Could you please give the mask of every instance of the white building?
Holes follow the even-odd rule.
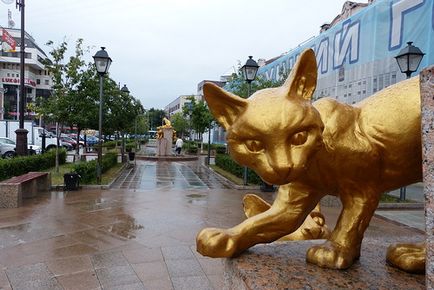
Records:
[[[15,119],[17,116],[18,101],[20,78],[20,53],[21,49],[20,38],[20,29],[2,28],[1,33],[12,37],[16,44],[15,51],[2,50],[0,57],[0,119]],[[45,53],[36,43],[33,37],[25,32],[25,84],[26,90],[25,109],[29,103],[34,103],[37,97],[47,97],[50,95],[52,80],[48,72],[44,69],[43,60],[48,57]],[[32,119],[32,112],[28,112],[26,119]]]
[[[200,100],[200,96],[194,95],[181,95],[167,105],[166,105],[164,109],[166,113],[169,118],[173,115],[179,112],[183,113],[182,112],[184,106],[189,106],[190,102],[189,98],[193,96],[197,101]]]

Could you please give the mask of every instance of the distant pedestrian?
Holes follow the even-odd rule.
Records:
[[[176,155],[180,155],[181,154],[181,150],[183,145],[183,141],[182,139],[178,137],[176,141],[175,146]]]

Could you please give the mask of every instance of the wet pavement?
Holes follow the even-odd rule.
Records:
[[[198,231],[205,227],[229,227],[243,221],[242,196],[247,192],[226,188],[199,162],[159,162],[137,161],[136,166],[123,173],[110,190],[87,189],[74,192],[54,192],[24,201],[24,206],[16,209],[0,209],[0,289],[221,289],[223,285],[223,259],[211,259],[200,256],[195,250],[195,237]],[[387,240],[398,237],[404,241],[425,238],[420,233],[410,228],[373,217],[365,236]],[[339,208],[322,207],[328,225],[333,228],[339,213]],[[259,194],[268,200],[272,200],[273,194]]]
[[[227,188],[229,187],[221,183],[209,169],[203,166],[201,162],[194,162],[147,161],[143,161],[136,163],[136,166],[126,169],[112,186],[112,188],[127,189],[135,189],[139,190],[146,189],[152,189],[163,188],[168,190],[173,189],[202,189],[204,190],[214,188]]]

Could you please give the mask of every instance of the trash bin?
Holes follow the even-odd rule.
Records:
[[[65,173],[64,176],[64,180],[65,190],[70,191],[79,189],[79,183],[80,175],[76,173],[72,172],[73,173]]]
[[[128,153],[129,159],[130,161],[134,161],[135,157],[135,152],[130,152]]]
[[[277,189],[274,186],[274,185],[266,183],[267,182],[262,181],[260,188],[261,191],[264,192],[273,192]]]

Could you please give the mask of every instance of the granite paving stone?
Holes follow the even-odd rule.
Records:
[[[204,273],[197,259],[179,259],[177,260],[166,260],[167,267],[170,275],[172,277],[191,276],[204,275]]]
[[[80,272],[93,269],[91,261],[89,256],[76,256],[46,261],[46,265],[47,265],[49,270],[56,276]]]
[[[173,286],[171,280],[168,278],[164,279],[156,279],[148,280],[143,282],[144,285],[146,290],[172,290],[173,288]]]
[[[98,253],[91,256],[91,260],[93,265],[95,269],[104,268],[108,268],[118,266],[126,266],[129,264],[128,262],[122,254],[122,252],[118,251],[120,252],[110,252]]]
[[[131,265],[136,273],[140,280],[144,282],[148,280],[161,279],[167,279],[169,278],[169,274],[167,268],[167,267],[164,261],[156,261],[152,262],[149,262],[137,264],[133,264]]]
[[[162,247],[162,252],[165,259],[166,260],[189,259],[194,259],[194,255],[191,250],[190,247],[186,246],[177,246],[175,247]]]
[[[48,269],[47,265],[44,263],[38,263],[36,264],[26,265],[15,267],[13,267],[6,269],[6,273],[9,280],[13,287],[19,287],[23,283],[28,281],[39,280],[49,280],[54,276]]]
[[[103,287],[104,288],[108,287],[121,286],[142,283],[138,277],[131,266],[127,265],[128,266],[119,266],[107,268],[101,268],[95,270],[97,274],[99,280]]]
[[[159,261],[163,261],[163,256],[159,247],[153,248],[141,247],[143,248],[139,248],[129,249],[123,250],[123,254],[126,259],[127,259],[129,263],[134,264],[149,262]]]
[[[176,277],[172,278],[173,285],[175,290],[189,290],[193,289],[208,290],[214,290],[214,289],[211,284],[207,277],[204,274],[200,276]]]
[[[101,287],[96,274],[94,270],[87,270],[89,271],[84,271],[76,273],[63,275],[56,277],[62,287],[66,290],[78,290],[97,289]]]

